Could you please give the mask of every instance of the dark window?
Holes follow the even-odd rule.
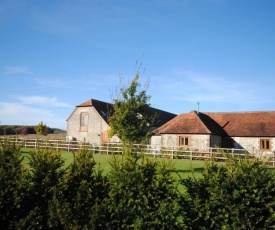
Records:
[[[263,150],[270,150],[270,139],[261,139],[260,142],[260,149]]]
[[[188,146],[189,142],[189,138],[188,137],[184,137],[182,135],[179,139],[179,145],[182,146]]]

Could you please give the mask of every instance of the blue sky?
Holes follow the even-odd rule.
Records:
[[[77,105],[91,98],[108,102],[113,101],[115,89],[121,87],[120,78],[127,85],[140,67],[140,82],[142,86],[149,80],[148,95],[151,95],[151,106],[177,114],[197,110],[197,102],[200,102],[200,111],[210,112],[257,111],[275,110],[275,13],[275,0],[138,0],[134,1],[124,0],[39,0],[0,0],[0,85],[0,124],[35,125],[42,121],[51,127],[66,129],[66,120]]]

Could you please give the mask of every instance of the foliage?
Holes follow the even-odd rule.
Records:
[[[37,152],[30,152],[29,160],[30,172],[28,180],[29,184],[29,198],[28,196],[29,209],[26,216],[21,220],[20,224],[23,229],[48,229],[50,217],[51,217],[51,204],[53,201],[54,194],[59,190],[60,184],[63,180],[65,170],[63,169],[64,161],[58,151],[48,148],[43,149],[39,147]]]
[[[38,125],[34,127],[34,129],[36,132],[36,134],[41,135],[42,135],[46,136],[48,133],[48,127],[44,124],[43,124],[42,120]]]
[[[23,135],[32,134],[36,134],[36,131],[34,130],[34,126],[29,126],[11,125],[0,125],[0,135],[14,135],[18,134]],[[48,126],[48,134],[53,134],[66,133],[66,131],[56,128],[49,128]]]
[[[191,229],[270,229],[275,227],[275,202],[274,198],[275,194],[275,181],[274,175],[267,168],[264,163],[257,159],[252,160],[248,158],[242,159],[233,156],[227,155],[230,160],[223,166],[218,167],[215,163],[208,163],[201,179],[190,178],[182,180],[182,184],[186,186],[186,194],[183,195],[180,202],[181,212],[187,226]]]
[[[25,127],[21,127],[19,130],[19,132],[22,136],[23,134],[23,136],[28,134],[28,127],[24,126]]]
[[[27,191],[27,181],[26,177],[27,173],[25,168],[21,165],[23,158],[21,158],[20,153],[21,146],[16,144],[7,139],[1,140],[0,157],[0,229],[16,229],[19,220],[22,216],[24,214],[26,205],[24,202],[26,197]]]
[[[91,229],[90,220],[92,216],[96,215],[96,210],[95,205],[100,205],[102,201],[107,195],[109,191],[108,188],[108,181],[106,177],[102,175],[102,169],[95,170],[95,163],[92,152],[87,150],[88,149],[84,147],[75,154],[75,159],[72,165],[68,169],[61,184],[61,189],[56,194],[53,206],[54,210],[53,216],[61,223],[64,229]]]
[[[123,161],[119,161],[114,158],[112,165],[112,169],[109,175],[110,183],[110,189],[109,198],[105,200],[105,204],[101,208],[105,209],[105,222],[104,224],[106,229],[178,229],[180,226],[177,220],[176,209],[176,203],[177,193],[174,184],[174,180],[171,175],[171,165],[163,162],[150,161],[150,160],[142,157],[140,160],[132,154],[128,154]]]
[[[108,118],[110,127],[109,136],[117,135],[124,143],[141,143],[147,140],[150,133],[150,128],[152,127],[155,116],[150,116],[146,115],[146,111],[150,105],[148,103],[151,97],[146,94],[146,89],[142,90],[138,93],[138,88],[140,87],[140,83],[138,81],[139,77],[139,73],[138,71],[135,77],[128,88],[121,87],[118,97],[115,101],[114,105],[113,112]]]
[[[1,143],[0,150],[0,229],[7,229],[275,229],[275,199],[275,176],[260,159],[239,158],[227,156],[230,160],[224,165],[208,162],[202,176],[198,178],[192,177],[181,180],[181,184],[184,188],[183,193],[179,193],[173,176],[174,166],[170,161],[153,160],[143,157],[142,149],[126,146],[124,156],[114,156],[109,173],[104,176],[103,171],[96,167],[93,153],[84,148],[75,153],[73,162],[65,169],[64,161],[59,152],[50,148],[40,149],[29,153],[29,166],[24,168],[22,162],[23,158],[20,154],[21,147],[8,139],[4,139]],[[190,171],[187,166],[180,171]],[[195,169],[202,169],[202,165],[197,165]]]

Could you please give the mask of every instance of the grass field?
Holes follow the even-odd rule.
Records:
[[[188,176],[192,176],[192,174],[197,178],[201,177],[202,176],[202,172],[205,166],[205,162],[203,161],[194,161],[179,159],[172,159],[174,160],[163,158],[156,158],[150,157],[151,160],[156,161],[171,161],[172,164],[174,168],[172,174],[178,184],[179,179],[182,178],[187,178]],[[94,157],[96,164],[97,169],[98,167],[103,170],[103,174],[106,175],[110,172],[111,168],[111,163],[113,159],[113,155],[98,154],[94,154]],[[62,152],[61,155],[64,160],[65,160],[65,164],[64,167],[66,168],[72,163],[74,159],[74,154],[70,152]],[[28,163],[29,161],[28,156],[30,151],[34,151],[34,149],[28,149],[22,148],[21,151],[22,155],[24,159],[23,163],[28,167]],[[180,184],[179,186],[179,190],[183,192],[183,189]],[[115,156],[122,159],[122,155],[117,155]]]

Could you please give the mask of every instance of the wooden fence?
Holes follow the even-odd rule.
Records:
[[[258,152],[248,151],[244,149],[224,148],[210,148],[201,150],[197,149],[189,148],[185,148],[178,146],[171,147],[163,146],[141,145],[135,145],[133,150],[138,154],[144,154],[149,156],[158,157],[163,157],[175,159],[203,160],[223,161],[227,159],[226,154],[232,154],[236,156],[242,157],[246,157],[248,156],[252,158],[259,157],[264,160],[268,162],[268,165],[275,167],[275,153],[272,154],[265,157]],[[35,139],[8,138],[8,140],[16,143],[20,145],[24,148],[50,148],[62,151],[72,152],[76,152],[80,149],[84,147],[92,151],[96,154],[123,154],[123,146],[119,143],[107,143],[100,146],[96,146],[88,143],[73,141],[57,140]],[[4,138],[0,138],[0,141],[4,141]]]

